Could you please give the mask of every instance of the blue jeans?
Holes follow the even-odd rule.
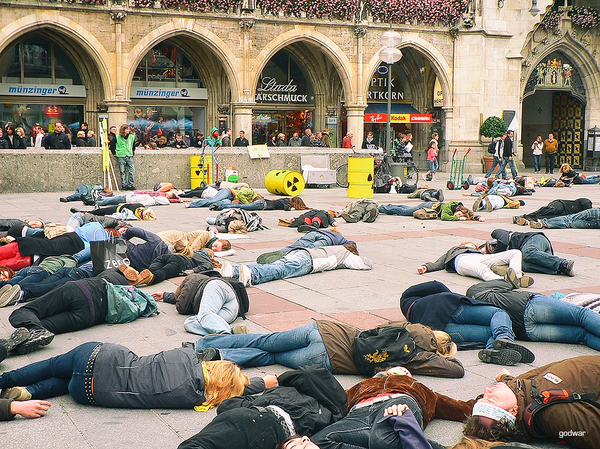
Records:
[[[426,161],[428,162],[429,171],[433,174],[434,173],[436,173],[438,166],[437,159],[433,159],[435,160],[430,160]]]
[[[542,155],[540,154],[538,155],[533,155],[534,171],[539,172],[541,171],[541,165]]]
[[[323,429],[310,439],[321,449],[358,449],[362,448],[377,449],[384,449],[404,447],[399,436],[387,419],[379,422],[384,415],[386,408],[397,404],[404,404],[408,405],[411,413],[406,412],[406,418],[417,421],[412,426],[422,428],[423,422],[422,413],[416,401],[410,396],[401,396],[350,411],[347,416]],[[422,440],[426,440],[424,436],[420,435]],[[416,433],[419,429],[412,429]],[[417,447],[411,444],[410,447]],[[418,447],[427,447],[420,445]]]
[[[209,347],[220,349],[222,359],[232,361],[241,366],[248,367],[254,367],[280,364],[294,369],[305,366],[314,366],[328,369],[333,372],[328,355],[316,322],[312,322],[303,326],[287,331],[268,334],[240,334],[216,336],[207,336],[198,340],[196,344],[196,351],[200,352]]]
[[[234,196],[232,192],[228,189],[220,189],[215,196],[209,199],[201,199],[191,203],[190,202],[188,207],[192,208],[203,207],[207,207],[214,203],[220,202],[223,200],[233,200]]]
[[[580,229],[600,229],[600,208],[591,208],[574,214],[546,219],[541,220],[548,225],[546,226],[550,229],[577,228]]]
[[[560,300],[537,294],[529,300],[524,312],[525,329],[528,337],[534,341],[541,341],[567,343],[585,343],[588,347],[600,351],[600,314],[589,309]]]
[[[91,277],[91,273],[89,273],[83,269],[74,267],[63,267],[42,281],[32,284],[22,285],[21,288],[23,292],[23,301],[27,301],[33,298],[37,298],[47,293],[57,287],[70,281],[83,279]]]
[[[510,165],[511,173],[513,178],[516,178],[518,174],[515,163],[513,157],[503,157],[502,162],[499,169],[497,174],[498,178],[507,178],[506,167],[508,165]]]
[[[379,208],[380,213],[391,215],[408,216],[413,216],[414,211],[424,208],[431,208],[435,202],[424,202],[418,205],[407,205],[385,204],[381,205]]]
[[[34,285],[44,280],[50,276],[49,272],[43,268],[38,266],[30,266],[21,269],[8,281],[0,281],[0,286],[7,285],[5,284],[14,285],[19,284],[22,288],[30,285]]]
[[[231,329],[228,323],[232,323],[237,318],[239,310],[239,305],[235,293],[231,287],[223,282],[214,280],[207,283],[203,291],[198,313],[197,315],[187,318],[184,322],[184,329],[188,332],[200,335],[215,334],[231,334]]]
[[[88,195],[89,189],[87,185],[79,185],[76,189],[75,193],[70,195],[66,197],[67,202],[78,201],[83,201],[86,197]]]
[[[85,377],[91,377],[91,374],[85,374],[86,365],[93,350],[100,342],[89,342],[80,345],[67,353],[42,361],[33,363],[18,369],[4,373],[0,377],[0,388],[7,388],[15,386],[25,386],[31,394],[33,399],[46,399],[70,393],[77,402],[85,404],[90,403],[86,398],[84,383]]]
[[[552,254],[552,248],[550,243],[547,238],[542,235],[534,235],[525,242],[520,249],[523,256],[522,271],[527,272],[535,272],[549,274],[557,274],[560,263],[565,259]]]
[[[134,182],[135,168],[133,156],[126,156],[124,157],[117,157],[121,180],[121,189],[130,188],[134,187]]]
[[[230,200],[222,200],[218,202],[219,210],[231,208],[235,208],[240,209],[252,211],[260,210],[264,210],[266,202],[262,199],[258,199],[250,203],[242,204],[238,204],[234,203]]]
[[[315,231],[311,231],[304,235],[299,239],[295,242],[281,249],[281,251],[285,254],[295,248],[311,248],[323,246],[331,246],[333,243],[330,237],[320,232]]]
[[[502,158],[499,158],[495,156],[493,158],[493,163],[491,167],[485,175],[486,178],[490,177],[492,173],[496,167],[501,165],[502,161]],[[497,175],[499,177],[500,172],[498,172]]]
[[[251,264],[247,265],[250,269],[252,273],[252,285],[256,285],[275,280],[302,276],[308,274],[312,271],[312,257],[307,251],[301,250],[296,250],[287,254],[279,260],[269,264]],[[234,266],[233,278],[237,280],[239,277],[239,266]]]
[[[97,202],[96,205],[99,206],[118,205],[122,203],[126,203],[126,194],[122,194],[120,195],[115,195],[111,197],[105,197]]]
[[[443,330],[449,334],[456,343],[471,342],[476,342],[485,343],[487,348],[491,348],[494,340],[502,338],[514,341],[514,334],[512,331],[512,322],[508,314],[503,310],[493,306],[479,305],[474,305],[462,303],[454,312],[451,318]]]

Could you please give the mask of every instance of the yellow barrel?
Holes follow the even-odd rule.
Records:
[[[373,198],[374,159],[371,157],[350,157],[348,160],[348,183],[349,181],[348,194],[348,198]]]
[[[266,175],[265,182],[265,188],[271,193],[289,196],[296,196],[302,193],[305,187],[305,180],[300,172],[289,170],[272,170]]]
[[[204,162],[201,156],[190,156],[190,168],[191,188],[193,189],[201,186],[203,181],[207,184],[213,184],[212,163],[212,156],[204,156]]]

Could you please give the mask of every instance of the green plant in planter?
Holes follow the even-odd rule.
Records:
[[[500,118],[495,116],[491,116],[486,119],[481,126],[479,132],[480,135],[494,139],[501,136],[506,132],[508,127],[505,121]]]

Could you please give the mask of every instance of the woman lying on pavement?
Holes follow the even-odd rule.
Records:
[[[264,391],[266,386],[265,379],[257,378],[250,381],[235,364],[226,361],[212,362],[199,361],[192,349],[184,348],[170,350],[147,356],[138,356],[132,351],[120,345],[108,343],[90,342],[79,345],[67,353],[14,370],[0,375],[0,386],[3,390],[3,394],[16,400],[45,399],[69,393],[78,403],[105,407],[150,409],[159,408],[190,409],[196,407],[205,410],[218,405],[224,400],[245,393],[256,393]],[[168,371],[169,376],[157,375]]]
[[[326,228],[330,226],[336,226],[335,218],[339,216],[338,212],[327,210],[322,210],[312,209],[297,217],[289,219],[280,219],[280,224],[286,226],[293,227],[297,227],[298,232],[307,232],[314,231],[320,228]]]
[[[400,301],[400,307],[407,320],[413,323],[420,323],[447,332],[460,348],[469,349],[484,347],[479,353],[479,359],[485,362],[506,365],[513,365],[520,362],[525,363],[530,363],[534,361],[535,357],[531,351],[520,345],[515,344],[510,316],[504,310],[476,300],[469,296],[451,292],[445,285],[437,281],[431,281],[420,284],[414,285],[403,292]]]
[[[492,441],[527,441],[533,438],[559,440],[578,448],[597,448],[600,438],[600,355],[578,357],[550,363],[513,377],[508,370],[504,369],[494,377],[497,382],[494,386],[485,388],[484,393],[478,397],[473,409],[472,417],[468,419],[464,430],[464,434]]]
[[[570,186],[572,184],[598,184],[600,181],[600,175],[596,174],[592,175],[581,175],[577,172],[575,172],[569,164],[565,163],[561,165],[559,172],[560,174],[560,180],[564,182],[566,186]]]
[[[503,280],[493,280],[472,285],[467,291],[465,295],[476,300],[501,308],[507,312],[512,320],[514,332],[518,340],[541,341],[578,344],[583,343],[593,349],[600,351],[600,315],[592,310],[544,295],[517,290],[509,283]]]
[[[580,198],[575,200],[564,200],[560,199],[551,201],[548,205],[544,206],[533,212],[518,216],[513,217],[513,223],[521,226],[525,226],[529,224],[529,221],[536,221],[545,218],[550,218],[572,214],[592,208],[592,201],[587,198]]]
[[[426,208],[417,210],[413,213],[413,217],[419,219],[432,219],[439,218],[443,221],[465,221],[470,220],[482,222],[486,220],[482,217],[475,214],[470,210],[464,206],[462,202],[455,201],[451,201],[446,203],[434,203],[431,209]]]
[[[325,368],[335,374],[359,374],[354,357],[354,339],[361,330],[351,325],[324,320],[318,320],[297,328],[287,331],[268,334],[245,334],[206,336],[196,341],[195,348],[201,358],[208,360],[229,360],[245,367],[268,366],[276,363],[293,368],[308,366],[317,366]],[[416,346],[415,355],[403,365],[415,374],[456,378],[464,377],[464,368],[460,362],[452,357],[456,352],[456,346],[445,332],[435,332],[426,326],[414,325],[407,323],[390,323],[407,329]],[[396,364],[394,360],[387,361]]]
[[[356,245],[349,244],[347,245],[324,246],[312,248],[297,248],[292,250],[280,259],[268,264],[233,265],[228,262],[223,262],[223,266],[219,270],[224,277],[230,277],[241,282],[246,286],[255,285],[275,280],[302,276],[308,274],[340,268],[345,268],[359,270],[368,270],[372,269],[372,263],[369,259],[357,255]]]
[[[501,279],[503,278],[491,270],[492,265],[508,265],[509,267],[505,277],[516,286],[523,287],[527,287],[533,284],[533,280],[531,277],[522,275],[522,255],[520,251],[515,249],[501,252],[497,254],[486,254],[479,250],[474,243],[467,242],[451,248],[435,262],[428,262],[417,268],[419,274],[436,271],[444,269],[449,272],[455,272],[460,275],[478,278],[484,280]]]
[[[204,248],[209,248],[216,252],[231,250],[231,243],[227,240],[223,239],[219,239],[215,236],[214,232],[201,230],[191,231],[165,230],[158,233],[157,234],[162,240],[174,246],[176,242],[181,241],[188,242],[189,250],[188,256],[194,251],[200,250]]]

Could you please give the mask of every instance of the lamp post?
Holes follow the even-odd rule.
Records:
[[[540,11],[537,4],[537,0],[532,0],[532,5],[528,12],[532,13],[530,14],[535,17]]]
[[[382,61],[387,64],[388,68],[387,93],[387,118],[386,139],[385,152],[390,154],[392,141],[391,134],[391,126],[390,122],[391,118],[391,85],[392,79],[391,75],[392,65],[397,62],[402,58],[402,52],[396,48],[402,41],[402,36],[398,33],[392,30],[384,32],[381,38],[381,42],[385,47],[378,53]]]

